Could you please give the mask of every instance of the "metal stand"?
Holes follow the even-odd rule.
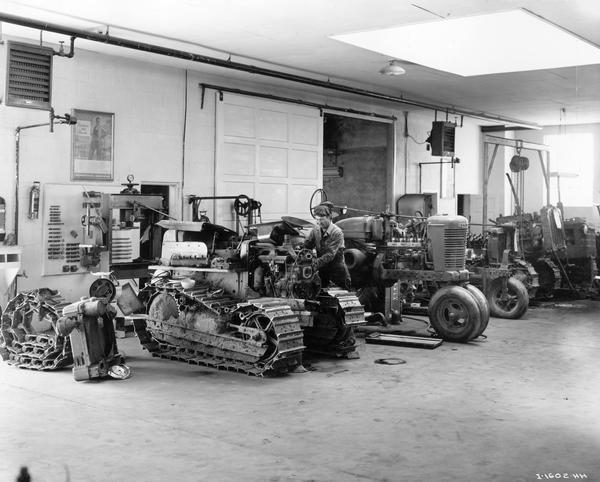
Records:
[[[525,149],[534,151],[538,153],[541,167],[546,187],[546,204],[550,205],[550,150],[548,145],[541,144],[515,139],[508,139],[484,134],[483,139],[484,148],[483,157],[483,180],[482,195],[483,199],[482,214],[482,226],[488,225],[488,185],[492,170],[499,146],[511,147],[517,150]],[[488,162],[490,144],[494,146],[491,158]],[[523,207],[523,198],[519,202]],[[545,163],[543,153],[546,153]]]

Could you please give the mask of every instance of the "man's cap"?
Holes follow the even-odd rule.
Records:
[[[334,204],[327,202],[325,202],[315,207],[313,211],[315,216],[331,216],[332,214],[331,208]]]

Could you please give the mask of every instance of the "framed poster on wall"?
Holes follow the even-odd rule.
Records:
[[[87,180],[100,181],[112,181],[114,173],[114,114],[87,110],[73,109],[72,115],[77,118],[77,123],[72,126],[72,146],[71,181]]]

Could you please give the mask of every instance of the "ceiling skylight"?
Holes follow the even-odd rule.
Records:
[[[536,70],[600,63],[600,48],[525,10],[514,10],[499,13],[447,19],[383,29],[331,36],[331,38],[395,58],[463,76],[470,76],[509,72]]]

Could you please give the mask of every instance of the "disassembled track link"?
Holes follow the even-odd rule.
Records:
[[[328,288],[321,291],[317,299],[321,306],[311,327],[306,327],[304,331],[304,339],[308,351],[316,353],[339,357],[357,358],[354,330],[355,326],[366,324],[364,308],[355,293],[336,288]]]
[[[69,338],[57,334],[56,323],[59,318],[63,308],[67,304],[58,292],[45,288],[20,293],[8,302],[0,323],[0,356],[9,363],[18,367],[39,370],[55,370],[68,366],[73,363],[72,352]]]

